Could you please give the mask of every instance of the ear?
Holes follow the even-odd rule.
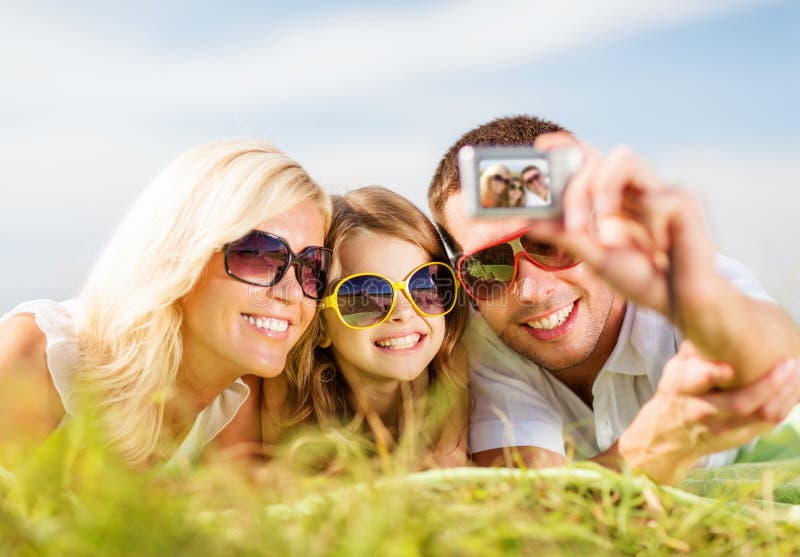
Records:
[[[332,342],[331,338],[326,332],[322,326],[320,331],[319,336],[318,346],[322,348],[328,348],[331,346]]]

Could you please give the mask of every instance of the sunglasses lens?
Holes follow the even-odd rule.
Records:
[[[578,263],[578,260],[567,252],[551,244],[534,240],[535,239],[523,235],[520,240],[522,246],[535,260],[546,268],[559,269],[570,267]]]
[[[507,289],[514,275],[514,255],[512,247],[507,244],[502,244],[490,247],[462,258],[459,263],[459,273],[465,288],[473,297],[480,299],[490,299],[503,294]]]
[[[228,272],[239,279],[252,283],[267,286],[272,286],[285,269],[289,258],[289,252],[288,247],[281,239],[256,232],[252,232],[227,246],[226,263]]]
[[[320,299],[323,297],[325,288],[327,283],[327,277],[331,256],[329,251],[316,247],[311,247],[303,251],[298,257],[296,271],[297,278],[305,295],[314,299]]]
[[[393,286],[383,278],[372,275],[363,275],[348,279],[339,286],[337,293],[337,305],[342,318],[347,324],[356,327],[368,327],[381,321],[390,311],[394,296]]]
[[[430,264],[416,271],[408,280],[408,289],[414,302],[422,313],[432,316],[442,315],[450,310],[455,303],[457,290],[455,277],[449,267],[443,264]]]

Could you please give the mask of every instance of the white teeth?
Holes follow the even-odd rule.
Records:
[[[377,345],[384,348],[395,349],[406,349],[414,346],[421,340],[421,335],[417,333],[413,333],[402,337],[398,337],[380,340],[375,343]]]
[[[553,329],[563,324],[574,308],[574,303],[569,305],[554,313],[540,319],[528,322],[527,325],[534,329],[547,330]]]
[[[288,328],[288,321],[270,317],[258,318],[248,315],[242,315],[244,320],[259,328],[276,332],[285,332]]]

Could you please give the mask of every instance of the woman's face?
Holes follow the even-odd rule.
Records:
[[[507,173],[501,172],[497,172],[492,178],[490,182],[490,188],[496,195],[500,195],[504,192],[507,187],[509,183],[509,177]]]
[[[332,343],[331,347],[338,367],[348,376],[357,376],[362,382],[375,385],[414,380],[425,370],[440,348],[444,338],[445,328],[445,316],[423,317],[417,313],[403,293],[398,292],[395,307],[387,320],[376,327],[358,330],[352,329],[341,322],[334,309],[323,310],[322,319],[324,329]],[[356,273],[377,273],[395,281],[402,281],[417,267],[431,260],[429,256],[415,244],[385,234],[363,233],[344,243],[337,256],[341,260],[343,278]]]
[[[220,372],[232,373],[238,376],[249,374],[265,377],[277,376],[284,369],[288,352],[294,346],[315,316],[317,302],[305,296],[297,280],[294,266],[288,269],[280,281],[271,287],[252,286],[230,277],[226,272],[223,252],[213,255],[196,285],[183,301],[184,322],[183,327],[185,348],[190,358],[201,358],[220,367]],[[256,229],[276,235],[284,239],[296,255],[308,246],[322,246],[324,241],[323,217],[316,203],[309,201],[298,205],[281,215],[259,224]]]

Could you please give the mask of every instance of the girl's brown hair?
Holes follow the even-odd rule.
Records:
[[[331,293],[339,280],[343,278],[339,254],[348,241],[364,232],[384,234],[407,241],[422,249],[432,261],[448,262],[446,248],[435,227],[422,211],[402,196],[384,187],[368,186],[350,192],[343,196],[333,196],[333,218],[325,244],[333,250],[333,257],[326,294]],[[367,418],[372,427],[372,421],[358,412],[354,393],[342,373],[338,372],[331,349],[319,346],[324,336],[321,323],[321,315],[317,315],[307,333],[290,354],[287,367],[287,373],[299,411],[296,420],[327,425],[339,425]],[[451,367],[451,360],[468,318],[468,306],[465,301],[463,293],[459,288],[459,298],[453,310],[445,316],[445,334],[441,347],[428,367],[430,387],[445,391],[466,389],[465,381],[456,376]]]

